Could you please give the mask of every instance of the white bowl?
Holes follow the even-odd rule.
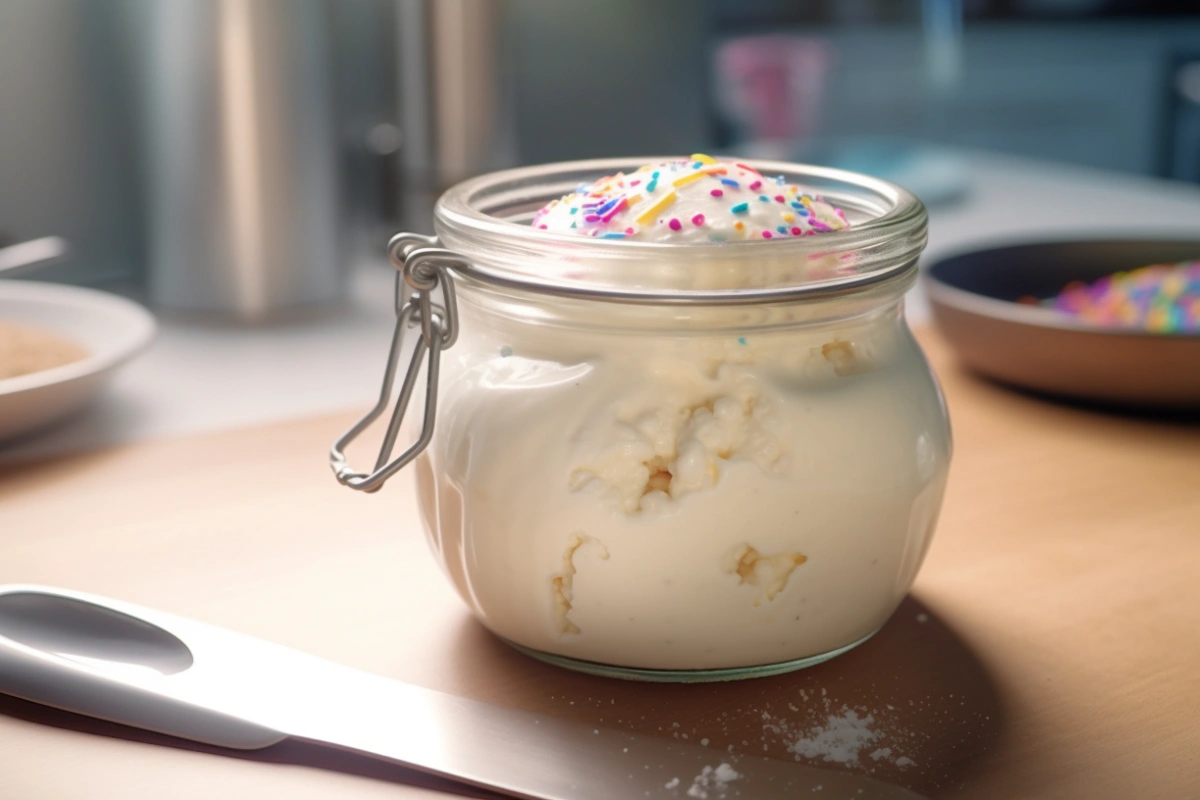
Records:
[[[81,408],[101,389],[117,368],[146,346],[154,336],[156,324],[150,313],[138,304],[110,293],[70,286],[30,281],[0,280],[0,320],[40,327],[63,335],[79,343],[89,352],[82,360],[38,372],[0,380],[0,441],[39,429]]]

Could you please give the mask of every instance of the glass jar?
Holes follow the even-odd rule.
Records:
[[[639,164],[613,160],[548,165],[489,174],[449,189],[434,209],[437,240],[402,234],[393,241],[393,259],[407,280],[398,327],[422,330],[404,401],[425,358],[433,375],[421,436],[405,454],[371,475],[352,471],[340,455],[344,444],[384,410],[390,383],[373,413],[334,447],[335,469],[343,483],[370,490],[415,458],[421,513],[433,550],[462,598],[488,629],[534,657],[585,671],[647,680],[715,680],[777,673],[822,662],[866,640],[883,625],[911,586],[931,539],[941,502],[951,453],[949,422],[939,388],[903,317],[903,295],[913,285],[927,219],[920,202],[898,186],[853,173],[783,163],[753,162],[753,167],[819,193],[846,212],[851,229],[804,238],[687,245],[597,239],[535,230],[527,223],[539,206],[605,174],[636,169]],[[385,450],[396,440],[394,419]]]

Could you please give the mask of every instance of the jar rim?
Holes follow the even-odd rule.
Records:
[[[778,174],[806,188],[816,188],[834,205],[854,206],[863,218],[850,228],[809,237],[716,243],[649,242],[633,239],[603,239],[536,229],[527,223],[538,207],[598,178],[618,172],[632,172],[643,164],[665,161],[671,157],[598,159],[544,164],[492,172],[456,184],[441,195],[434,209],[435,228],[444,245],[471,262],[471,276],[532,290],[607,299],[683,302],[794,300],[797,296],[839,294],[882,282],[913,269],[926,240],[927,215],[923,203],[909,191],[888,181],[836,168],[756,159],[741,160],[764,174]],[[797,262],[835,255],[852,263],[842,274],[805,279],[793,276],[763,285],[730,285],[691,290],[676,285],[647,283],[645,272],[629,268],[632,264],[686,262],[693,269],[728,267],[731,262]],[[546,266],[551,263],[585,261],[611,265],[600,284]]]

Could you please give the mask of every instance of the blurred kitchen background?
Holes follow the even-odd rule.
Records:
[[[91,285],[132,287],[166,307],[234,304],[221,290],[181,276],[234,261],[240,269],[300,271],[289,288],[263,278],[257,309],[336,298],[345,269],[380,258],[388,233],[401,228],[428,229],[431,202],[445,186],[468,175],[509,165],[588,157],[721,151],[775,155],[861,169],[906,183],[932,206],[964,202],[973,187],[966,166],[977,149],[1183,182],[1200,182],[1200,3],[1181,0],[257,0],[5,0],[0,5],[0,236],[10,242],[57,234],[71,242],[71,257],[38,277]]]

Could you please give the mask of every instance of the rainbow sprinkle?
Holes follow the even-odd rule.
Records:
[[[606,176],[542,207],[531,222],[536,229],[609,239],[640,239],[649,241],[712,242],[799,237],[851,227],[842,210],[830,205],[819,195],[807,193],[780,177],[765,177],[745,163],[718,160],[699,152],[687,158],[647,165],[630,174]],[[778,194],[764,194],[770,185]]]
[[[1068,284],[1056,296],[1044,300],[1024,296],[1019,302],[1051,308],[1085,322],[1106,327],[1133,328],[1161,334],[1200,334],[1200,260],[1174,264],[1155,264],[1124,272],[1118,272],[1089,283],[1075,281]]]

